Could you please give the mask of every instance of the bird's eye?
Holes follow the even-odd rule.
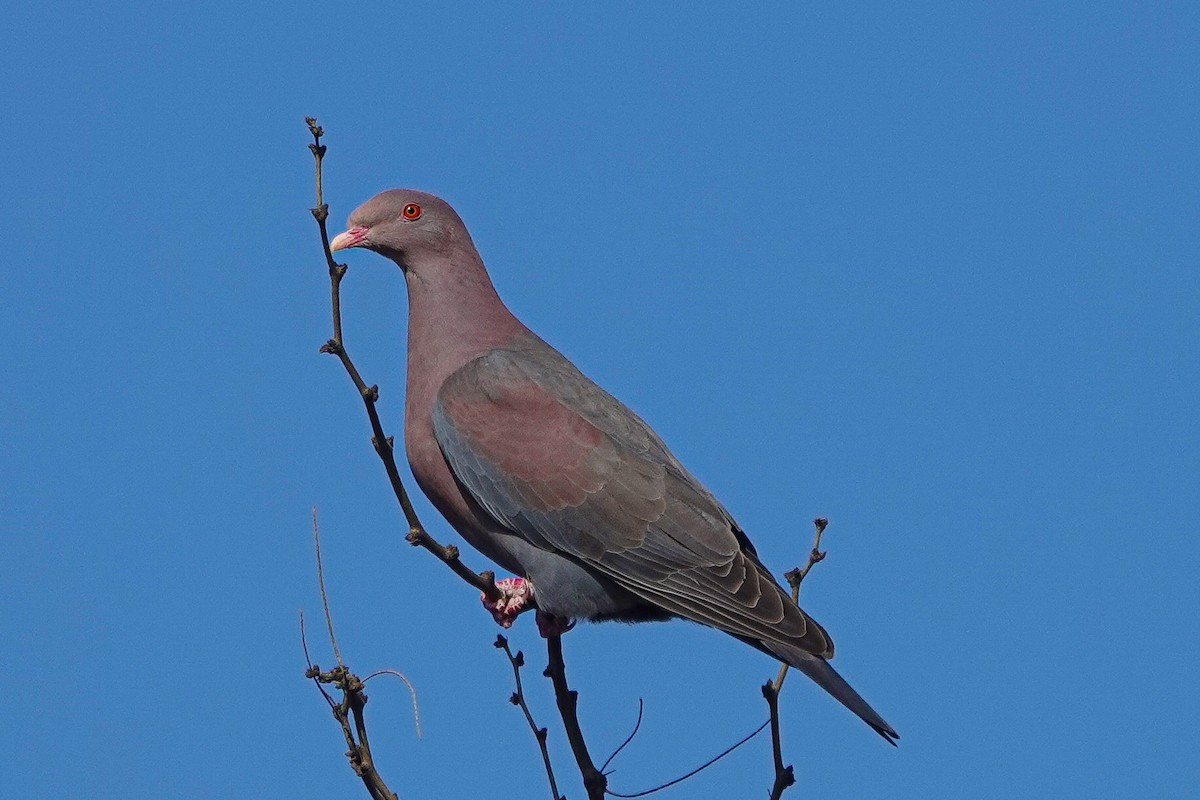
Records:
[[[419,205],[410,203],[405,206],[402,210],[402,215],[405,219],[412,220],[418,219],[421,215],[421,209]]]

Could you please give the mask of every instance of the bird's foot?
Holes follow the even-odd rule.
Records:
[[[538,610],[535,617],[539,632],[543,638],[548,638],[551,636],[560,636],[564,633],[572,629],[575,625],[575,620],[568,617],[561,617],[552,615]]]
[[[502,596],[498,600],[492,601],[485,595],[481,595],[481,601],[485,608],[490,612],[497,624],[504,628],[509,628],[520,614],[531,606],[534,594],[532,583],[523,578],[514,577],[497,581],[495,585],[500,591]]]

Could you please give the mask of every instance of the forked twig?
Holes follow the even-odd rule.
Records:
[[[375,768],[365,724],[365,705],[367,701],[363,682],[341,662],[340,653],[337,657],[338,666],[325,672],[312,662],[307,644],[302,610],[300,616],[301,641],[307,664],[305,676],[313,680],[321,691],[341,729],[347,745],[347,757],[353,770],[363,782],[373,800],[399,800],[386,784]],[[334,649],[333,628],[322,572],[318,569],[319,585],[324,607],[327,627]],[[332,685],[342,692],[342,701],[336,701],[323,686]],[[320,564],[320,541],[314,512],[314,544]]]
[[[775,776],[769,796],[770,800],[779,800],[786,789],[796,783],[792,765],[783,765],[779,716],[778,709],[778,698],[790,666],[785,663],[781,667],[776,677],[763,685],[762,693],[769,707],[772,742],[772,751]],[[801,585],[813,566],[825,558],[826,553],[820,550],[821,538],[828,524],[828,519],[818,518],[813,521],[815,529],[813,544],[807,562],[803,568],[796,568],[786,573],[785,577],[791,589],[791,599],[798,604]]]
[[[828,524],[828,520],[824,518],[815,518],[813,522],[815,531],[813,543],[807,562],[803,568],[798,567],[788,571],[784,576],[791,589],[792,602],[798,605],[801,584],[810,572],[814,565],[825,559],[827,552],[820,550],[821,538]],[[780,692],[789,669],[788,664],[782,664],[773,684],[775,692]]]

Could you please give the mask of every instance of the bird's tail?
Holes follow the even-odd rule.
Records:
[[[791,666],[799,670],[824,689],[894,746],[899,736],[889,724],[833,669],[825,659],[813,655],[799,648],[780,643],[764,641],[760,645]]]

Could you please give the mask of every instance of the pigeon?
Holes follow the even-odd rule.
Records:
[[[683,618],[718,629],[803,672],[893,745],[899,735],[828,663],[835,649],[828,633],[796,605],[759,558],[751,541],[720,502],[680,463],[650,426],[519,321],[502,302],[462,219],[445,200],[418,190],[398,189],[382,192],[352,211],[346,229],[330,242],[331,251],[362,247],[391,259],[404,273],[409,299],[404,446],[415,481],[434,506],[470,545],[516,577],[498,582],[505,597],[484,603],[505,627],[524,609],[535,606],[544,636],[554,620],[643,621]]]

